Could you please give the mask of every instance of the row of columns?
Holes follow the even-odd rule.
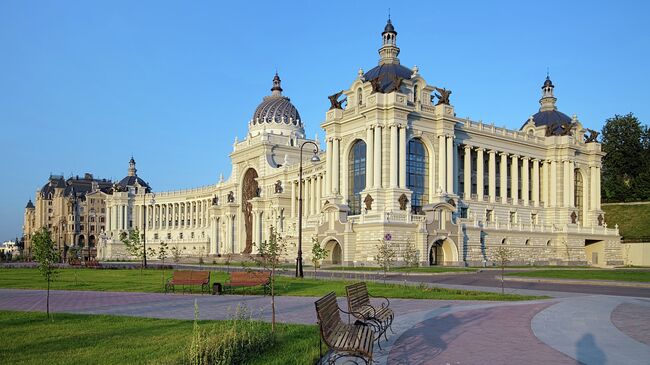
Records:
[[[138,216],[137,223],[143,230],[143,217],[144,209],[146,209],[146,217],[147,223],[146,228],[150,230],[157,229],[166,229],[183,227],[184,228],[204,228],[208,226],[208,219],[209,215],[208,210],[211,205],[211,199],[188,202],[169,203],[150,205],[145,206],[141,205],[137,205]]]
[[[303,178],[303,216],[307,216],[313,214],[318,214],[320,211],[322,199],[325,197],[327,189],[327,181],[330,180],[325,178],[326,174],[314,174],[316,175],[308,176]],[[291,181],[291,217],[293,218],[298,215],[298,199],[299,190],[298,181]]]

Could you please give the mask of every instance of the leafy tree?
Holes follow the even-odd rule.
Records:
[[[317,270],[320,266],[321,261],[327,258],[328,252],[325,248],[321,246],[317,238],[312,236],[312,256],[311,260],[314,266],[314,277],[316,277]]]
[[[260,259],[256,261],[266,269],[270,271],[270,282],[272,318],[271,331],[275,331],[276,314],[275,305],[275,278],[276,272],[281,266],[281,259],[287,252],[287,245],[286,241],[277,231],[272,225],[270,229],[268,241],[262,242],[259,246],[259,251]]]
[[[121,240],[125,246],[126,250],[130,255],[140,259],[142,268],[144,265],[144,256],[146,253],[144,249],[144,246],[140,239],[140,235],[139,230],[136,228],[130,231],[127,236],[126,234],[121,235]]]
[[[642,126],[637,117],[630,113],[626,115],[616,115],[612,118],[607,119],[602,131],[602,150],[607,154],[603,159],[602,182],[602,195],[605,201],[614,202],[641,200],[650,198],[650,163],[648,159],[650,155],[650,135],[647,127]]]
[[[157,257],[162,263],[162,280],[163,288],[164,290],[165,282],[165,259],[167,258],[168,254],[168,246],[166,242],[161,242],[158,249],[157,253]]]
[[[385,282],[387,273],[395,260],[396,255],[396,251],[389,243],[391,239],[391,235],[387,234],[385,237],[379,240],[379,244],[376,246],[377,252],[375,259],[378,263],[382,269],[384,273],[384,280]]]
[[[493,256],[493,260],[498,263],[501,269],[501,284],[502,294],[504,294],[504,273],[505,267],[510,261],[512,257],[512,251],[506,247],[500,246],[495,249]]]
[[[407,239],[406,246],[403,252],[403,258],[407,268],[415,268],[419,267],[419,252],[416,247],[414,243]]]
[[[49,305],[50,289],[51,283],[54,279],[57,273],[57,264],[60,260],[60,256],[55,246],[50,233],[46,228],[43,228],[35,233],[32,239],[32,250],[34,258],[38,264],[38,270],[47,282],[46,310],[48,318],[50,318]]]
[[[170,251],[171,251],[173,261],[177,264],[180,262],[181,255],[181,251],[177,246],[173,246],[175,247],[172,247]]]

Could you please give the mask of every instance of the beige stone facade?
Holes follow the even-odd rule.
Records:
[[[329,249],[331,263],[349,265],[374,265],[378,242],[385,240],[397,251],[399,260],[407,245],[414,244],[423,265],[491,265],[494,248],[504,245],[512,249],[516,264],[585,264],[612,265],[622,263],[620,239],[617,229],[608,228],[600,204],[600,181],[602,153],[600,144],[583,136],[590,133],[577,118],[557,112],[554,86],[548,77],[543,85],[540,111],[526,120],[518,131],[457,117],[449,91],[426,82],[417,67],[407,68],[400,64],[396,33],[390,21],[383,30],[379,65],[367,72],[361,71],[338,99],[334,95],[321,126],[325,133],[324,148],[313,159],[313,145],[307,144],[303,150],[303,252],[308,263],[313,238]],[[126,257],[119,235],[135,227],[146,234],[147,246],[155,248],[163,241],[190,256],[256,252],[256,244],[266,239],[271,225],[294,244],[297,240],[300,147],[306,142],[322,143],[306,138],[299,112],[282,93],[281,81],[276,74],[271,94],[262,101],[250,121],[248,136],[233,143],[231,176],[212,185],[194,189],[154,193],[136,176],[134,160],[122,188],[106,195],[106,233],[97,252],[102,259]],[[295,259],[295,245],[286,259]]]

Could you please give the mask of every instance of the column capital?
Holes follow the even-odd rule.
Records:
[[[521,157],[521,156],[516,154],[512,154],[509,156],[513,159],[517,159]]]
[[[525,156],[520,156],[521,160],[524,161],[530,161],[531,159],[531,157]]]
[[[499,154],[498,152],[499,156],[506,156],[506,158],[509,154],[506,152],[499,152]]]
[[[473,146],[465,144],[463,146],[465,150],[470,150],[470,152]]]
[[[485,152],[486,150],[486,148],[480,147],[474,147],[474,149],[478,152]]]
[[[497,151],[492,149],[489,149],[488,152],[488,154],[496,155]]]

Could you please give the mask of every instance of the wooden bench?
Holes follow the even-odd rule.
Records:
[[[236,287],[250,287],[263,286],[265,296],[269,292],[270,288],[270,273],[265,271],[254,271],[252,272],[232,272],[229,279],[224,285],[224,290],[230,289],[231,293]]]
[[[347,324],[343,322],[340,317],[340,312],[347,313],[339,308],[334,291],[326,295],[315,302],[318,322],[320,330],[320,339],[330,348],[331,354],[328,360],[328,364],[333,364],[339,359],[345,357],[354,357],[363,360],[366,365],[372,364],[373,346],[375,339],[375,334],[371,327],[360,324]]]
[[[72,266],[81,266],[81,261],[77,258],[70,258],[68,261],[69,265]]]
[[[175,292],[176,286],[181,286],[183,292],[185,292],[185,288],[188,287],[191,294],[192,291],[192,286],[201,286],[201,293],[209,292],[210,275],[210,271],[200,271],[186,270],[184,271],[174,271],[172,278],[168,279],[164,289],[166,293],[169,291]]]
[[[85,262],[85,266],[88,267],[98,268],[101,266],[99,262],[96,259],[92,258]]]
[[[361,282],[346,286],[347,299],[349,312],[357,319],[374,327],[379,334],[378,339],[383,335],[387,340],[386,332],[392,325],[394,318],[394,311],[389,308],[390,303],[388,299],[384,297],[374,297],[368,293],[366,282]],[[383,299],[381,306],[373,306],[370,302],[370,297]]]

